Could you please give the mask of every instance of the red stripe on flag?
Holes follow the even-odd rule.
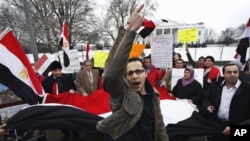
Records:
[[[143,27],[144,26],[147,28],[155,28],[155,25],[153,21],[151,20],[144,19]]]
[[[100,89],[93,92],[93,93],[86,97],[84,97],[76,93],[75,94],[71,94],[68,92],[64,92],[57,95],[53,94],[49,94],[43,99],[43,103],[57,103],[71,105],[87,111],[93,114],[103,114],[111,111],[110,107],[109,98],[109,94],[105,91],[102,89]],[[161,100],[166,99],[170,99],[175,100],[175,97],[170,97],[166,88],[162,87],[157,87],[157,89],[160,93],[160,98]]]
[[[248,22],[246,26],[246,27],[250,27],[250,17],[248,21]]]
[[[69,39],[68,28],[67,22],[65,20],[63,23],[63,35],[67,41],[68,43]]]
[[[35,63],[35,65],[37,69],[38,70],[39,70],[41,66],[45,63],[48,58],[44,53],[41,58]]]

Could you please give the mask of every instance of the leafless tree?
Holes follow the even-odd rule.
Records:
[[[215,41],[213,40],[215,40],[217,35],[216,35],[215,31],[211,28],[206,28],[204,34],[204,42],[205,44],[210,43]]]
[[[143,14],[145,16],[152,15],[156,8],[156,3],[151,0],[110,0],[109,2],[110,4],[105,17],[99,26],[101,27],[100,29],[102,32],[104,36],[109,36],[113,42],[116,38],[118,29],[122,26],[122,27],[126,27],[128,22],[129,18],[134,10],[136,8],[140,5],[138,4],[144,3]]]
[[[234,42],[237,35],[236,30],[233,28],[229,28],[231,27],[227,28],[221,32],[221,34],[219,38],[219,41],[223,43],[224,45],[228,46],[230,44]]]
[[[20,26],[20,23],[22,23],[22,14],[18,13],[15,8],[9,6],[5,3],[2,3],[0,6],[0,20],[1,18],[0,26],[0,30],[2,30],[2,31],[6,28],[11,28],[12,30],[15,34],[18,39],[19,39],[23,36],[21,36],[22,30],[22,26]]]
[[[246,24],[242,24],[236,28],[236,35],[237,39],[241,39],[240,38],[244,31],[246,26]]]
[[[85,42],[87,39],[95,41],[98,37],[98,30],[94,25],[93,27],[91,23],[95,21],[95,15],[93,14],[93,10],[94,2],[90,0],[80,0],[82,1],[76,0],[29,0],[30,14],[32,21],[35,34],[36,41],[38,45],[45,46],[51,52],[58,51],[58,41],[62,31],[62,24],[65,19],[68,23],[69,29],[69,37],[71,48],[72,48],[79,42]],[[23,15],[19,17],[22,19],[18,24],[23,27],[22,29],[22,33],[27,33],[27,28],[31,27],[26,27],[24,15],[23,10],[24,6],[23,5],[23,0],[5,0],[8,4],[16,10],[21,15]],[[17,19],[12,19],[13,22]]]

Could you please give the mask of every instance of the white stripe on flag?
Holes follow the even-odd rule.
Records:
[[[187,102],[187,100],[173,100],[165,99],[160,101],[160,105],[163,118],[163,120],[166,127],[169,124],[176,124],[181,121],[185,120],[191,117],[193,113],[193,112],[198,110],[195,105],[193,105]],[[113,112],[108,112],[103,114],[97,115],[105,118],[111,115],[112,113]]]
[[[140,28],[135,32],[138,34],[146,27],[144,26],[140,26]]]
[[[190,116],[191,118],[192,113],[197,110],[196,108],[186,101],[180,100],[171,100],[165,99],[167,100],[161,100],[160,103],[161,110],[163,117],[163,119],[166,127],[169,124],[175,124],[179,122],[189,118]]]

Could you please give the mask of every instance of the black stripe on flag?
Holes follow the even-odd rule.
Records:
[[[15,115],[9,119],[7,125],[6,129],[65,129],[80,130],[85,131],[88,133],[98,133],[97,129],[96,128],[97,122],[103,119],[103,118],[93,114],[87,112],[75,107],[69,105],[55,104],[44,104],[39,105],[35,105],[30,107],[28,107],[20,111]]]
[[[22,81],[14,76],[11,72],[7,67],[0,63],[0,83],[4,84],[6,86],[10,89],[18,96],[24,101],[28,103],[29,104],[38,104],[40,97],[36,94],[34,92],[31,87],[30,87]]]
[[[67,67],[69,66],[70,62],[68,54],[64,51],[63,50],[63,54],[64,66]]]
[[[250,38],[249,37],[245,37],[245,38],[240,39],[240,41],[238,45],[236,50],[237,52],[238,53],[239,53],[241,57],[240,61],[243,65],[245,62],[246,58],[247,48],[249,47],[250,43],[249,42]]]
[[[96,130],[96,126],[97,122],[103,119],[102,117],[87,112],[83,110],[72,106],[68,106],[60,104],[53,105],[49,104],[41,104],[39,105],[35,105],[24,109],[20,111],[15,115],[9,119],[7,124],[7,128],[12,129],[70,129],[79,130],[83,131],[87,133],[100,134],[100,132]],[[168,124],[166,127],[169,138],[182,135],[202,135],[221,134],[224,128],[222,125],[217,122],[205,119],[198,112],[194,111],[192,115],[184,120],[178,122],[174,124]],[[164,117],[169,115],[163,115]]]
[[[170,138],[173,137],[182,135],[186,135],[190,136],[195,135],[193,136],[200,135],[208,135],[217,134],[221,134],[224,129],[224,127],[219,123],[218,122],[207,119],[201,116],[198,112],[194,111],[190,117],[189,117],[185,120],[183,120],[175,124],[168,124],[166,128],[167,128],[167,131]]]
[[[147,37],[154,29],[155,28],[144,27],[139,33],[143,39],[144,38]]]

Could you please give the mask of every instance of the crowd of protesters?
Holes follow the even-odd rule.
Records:
[[[62,73],[62,67],[59,61],[55,61],[50,65],[51,75],[44,78],[34,70],[39,78],[46,93],[52,94],[56,95],[66,91],[70,93],[77,93],[82,96],[86,97],[92,94],[96,90],[104,88],[110,95],[110,104],[113,114],[109,117],[98,123],[97,130],[107,134],[114,139],[144,141],[186,141],[190,140],[195,141],[229,141],[230,129],[230,125],[235,124],[241,124],[250,120],[250,97],[249,93],[250,87],[250,61],[249,59],[243,67],[238,61],[233,61],[223,66],[222,71],[215,63],[216,61],[212,55],[206,56],[201,56],[195,62],[189,52],[188,46],[186,46],[186,53],[190,66],[185,63],[178,52],[173,53],[173,68],[158,68],[154,66],[150,56],[142,58],[128,58],[133,43],[135,38],[137,29],[143,24],[143,18],[140,14],[143,5],[134,11],[128,24],[128,28],[120,32],[116,41],[111,51],[103,73],[100,73],[100,70],[94,69],[92,60],[87,60],[81,64],[81,69],[76,75],[75,79],[66,74]],[[224,129],[220,135],[192,136],[181,136],[174,138],[168,138],[167,132],[164,126],[160,106],[159,95],[162,95],[160,88],[166,88],[166,93],[170,98],[174,97],[177,99],[186,99],[188,103],[193,104],[197,106],[200,114],[205,118],[214,119],[224,125]],[[172,86],[172,74],[175,69],[183,69],[183,77],[177,80],[176,85]],[[202,84],[195,79],[195,69],[203,69],[203,80]],[[62,140],[68,140],[71,133],[77,138],[80,134],[76,131],[62,130],[65,136]],[[5,125],[1,125],[0,135],[6,134],[4,129]]]

